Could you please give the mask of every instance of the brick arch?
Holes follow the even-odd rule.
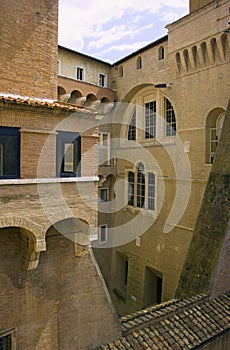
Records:
[[[0,218],[0,230],[1,228],[14,227],[18,227],[24,229],[25,229],[30,232],[33,236],[35,243],[35,248],[36,252],[44,251],[45,249],[45,232],[44,227],[27,218],[13,216],[9,217],[5,216]]]

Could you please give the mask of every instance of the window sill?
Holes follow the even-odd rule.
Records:
[[[117,298],[122,300],[125,301],[126,301],[126,294],[125,293],[121,291],[116,288],[113,288],[113,292]]]
[[[132,213],[133,214],[137,214],[139,213],[143,215],[144,216],[146,216],[157,217],[156,212],[155,210],[151,210],[143,208],[134,207],[130,206],[125,206],[127,207],[123,208],[123,211]]]
[[[74,177],[54,178],[43,178],[23,179],[0,179],[0,185],[22,185],[33,184],[60,183],[82,182],[90,182],[99,181],[99,177],[95,176],[91,176],[93,177]]]

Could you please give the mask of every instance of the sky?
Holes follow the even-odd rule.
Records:
[[[188,14],[189,10],[189,0],[96,0],[59,0],[59,44],[70,49],[89,55],[107,62],[113,63],[152,42],[167,34],[166,25]]]

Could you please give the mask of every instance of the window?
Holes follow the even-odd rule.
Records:
[[[145,106],[145,137],[146,139],[155,138],[156,136],[156,101],[151,101],[153,102],[146,103]]]
[[[20,174],[20,137],[19,128],[7,127],[0,127],[0,178],[8,179],[13,178],[19,178]]]
[[[99,154],[99,165],[109,165],[110,163],[110,133],[106,133],[103,132],[99,133]]]
[[[139,56],[137,59],[137,69],[141,69],[142,67],[142,58]]]
[[[99,228],[99,241],[100,243],[104,243],[107,242],[107,225],[101,225]]]
[[[81,141],[80,134],[72,132],[65,132],[59,131],[57,135],[57,145],[56,149],[57,153],[57,176],[63,177],[80,176],[80,170],[81,148]]]
[[[118,252],[117,251],[116,258],[116,273],[117,271],[116,279],[116,283],[117,289],[125,294],[127,289],[128,275],[128,258],[124,255]]]
[[[16,329],[12,329],[8,331],[7,331],[2,334],[0,334],[0,350],[15,350],[16,348]]]
[[[77,80],[84,81],[85,79],[84,68],[78,67],[77,68]]]
[[[166,136],[172,136],[176,135],[176,119],[173,107],[171,103],[168,99],[165,98],[165,107],[166,125]]]
[[[61,61],[59,60],[57,60],[57,74],[60,75],[61,73]]]
[[[100,197],[101,201],[106,202],[108,201],[108,188],[101,188],[100,191]]]
[[[163,60],[165,57],[164,51],[164,47],[162,46],[161,46],[158,51],[158,58],[159,60]]]
[[[131,120],[129,125],[128,134],[128,140],[136,140],[136,111],[134,111],[132,115]]]
[[[123,67],[124,66],[120,66],[118,71],[119,75],[119,78],[123,77],[124,74]]]
[[[206,125],[206,163],[212,164],[214,161],[215,156],[218,144],[220,139],[221,133],[225,116],[225,112],[220,112],[222,111],[219,108],[212,110],[209,114],[207,118]]]
[[[156,179],[155,174],[151,172],[147,173],[145,171],[143,163],[139,163],[135,172],[131,171],[128,172],[128,205],[133,206],[139,208],[144,208],[148,210],[155,211],[155,206],[156,188],[155,190],[156,183]]]
[[[161,303],[162,295],[162,294],[163,274],[149,267],[146,267],[145,270],[144,292],[143,299],[143,308],[148,307],[146,306],[154,305],[160,303]]]
[[[145,182],[144,167],[142,163],[140,163],[138,164],[137,175],[137,197],[136,206],[140,208],[141,208],[144,206],[145,200]]]
[[[106,86],[106,75],[102,74],[99,74],[99,86],[104,87]]]

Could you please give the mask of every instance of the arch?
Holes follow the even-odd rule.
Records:
[[[217,63],[220,59],[218,50],[216,38],[212,38],[210,41],[211,50],[212,54],[212,56],[214,63]]]
[[[228,41],[227,34],[225,33],[221,35],[221,45],[224,58],[226,60],[228,59],[229,53],[230,49],[229,51]]]
[[[206,120],[206,163],[211,164],[213,163],[216,151],[220,136],[223,123],[225,114],[225,110],[222,108],[218,107],[209,112],[209,113]]]
[[[75,243],[75,253],[77,256],[81,256],[85,254],[87,251],[90,241],[89,231],[89,227],[88,223],[84,220],[76,217],[68,217],[70,218],[65,218],[54,223],[49,227],[46,233],[47,237],[59,234],[63,236],[67,239]]]
[[[192,55],[195,68],[197,68],[199,64],[198,59],[198,53],[197,46],[193,46],[192,49]]]
[[[183,52],[184,61],[185,61],[186,70],[189,71],[191,68],[190,60],[189,58],[188,49],[185,49]]]
[[[164,60],[165,56],[165,51],[164,46],[160,46],[158,50],[158,60]]]
[[[176,64],[178,73],[182,72],[181,71],[181,59],[180,54],[178,51],[175,56]]]
[[[57,91],[58,101],[61,101],[62,99],[62,95],[63,97],[66,93],[66,91],[62,86],[58,86]]]
[[[97,101],[97,97],[93,94],[91,93],[87,95],[86,100],[84,104],[85,106],[89,106],[93,104]]]
[[[77,104],[81,101],[80,100],[83,96],[81,92],[77,90],[73,90],[71,93],[70,97],[67,102],[73,104]]]
[[[203,64],[205,65],[209,64],[209,59],[208,55],[206,42],[202,42],[200,46],[201,50],[202,60],[203,58]]]
[[[136,64],[136,68],[137,70],[142,68],[142,59],[140,55],[137,59]]]

